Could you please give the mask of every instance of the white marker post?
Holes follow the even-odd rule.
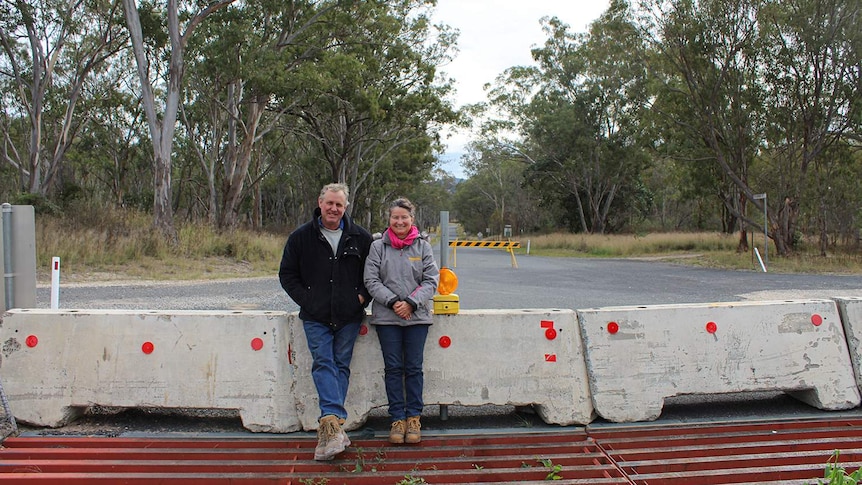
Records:
[[[59,294],[60,272],[60,257],[52,257],[52,276],[51,299],[51,309],[59,309]]]

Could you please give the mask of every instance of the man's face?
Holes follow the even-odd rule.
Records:
[[[327,191],[322,198],[318,199],[323,225],[329,229],[338,229],[340,221],[345,212],[347,205],[347,201],[344,192]]]

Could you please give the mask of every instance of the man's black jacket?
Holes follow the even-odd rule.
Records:
[[[355,223],[345,214],[343,218],[343,233],[335,254],[321,231],[319,220],[322,211],[316,208],[312,219],[295,230],[289,237],[285,246],[279,272],[280,283],[289,296],[300,306],[299,318],[304,321],[314,321],[335,326],[362,321],[365,316],[365,308],[371,298],[363,283],[364,266],[372,240],[370,233]],[[363,296],[365,304],[360,304],[358,294]]]

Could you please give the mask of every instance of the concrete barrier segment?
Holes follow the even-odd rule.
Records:
[[[689,394],[713,394],[758,391],[788,391],[795,397],[817,408],[828,410],[850,409],[860,404],[860,393],[855,381],[843,327],[835,301],[823,299],[806,300],[612,307],[577,310],[586,354],[586,363],[595,411],[602,417],[613,422],[647,421],[656,419],[660,414],[666,397]]]
[[[589,387],[582,343],[575,312],[571,310],[537,310],[464,310],[452,315],[435,315],[426,344],[424,358],[424,401],[426,405],[534,405],[538,415],[547,423],[564,425],[587,424],[595,418]],[[367,325],[357,341],[351,366],[351,378],[346,405],[349,416],[345,425],[348,430],[361,426],[375,408],[386,406],[382,356],[374,325]],[[310,376],[311,361],[305,341],[301,322],[295,320],[291,326],[294,372],[296,376],[297,408],[304,430],[316,429],[319,412],[316,395]]]
[[[287,314],[283,312],[247,311],[30,310],[13,309],[4,315],[0,324],[2,351],[0,374],[12,409],[18,421],[41,426],[56,427],[64,425],[89,406],[224,409],[238,409],[244,426],[252,431],[287,432],[299,430],[299,423],[291,394],[293,377],[287,364]]]
[[[537,413],[546,423],[562,425],[587,424],[595,419],[585,362],[584,348],[578,326],[577,315],[573,310],[539,309],[517,310],[461,310],[458,315],[436,316],[426,346],[425,403],[468,405],[533,405]]]
[[[851,360],[856,379],[858,389],[862,392],[862,298],[856,297],[835,297],[843,324]]]

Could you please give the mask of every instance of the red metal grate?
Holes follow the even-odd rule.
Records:
[[[857,469],[862,463],[862,418],[835,420],[776,421],[753,424],[715,424],[691,426],[640,426],[636,428],[591,428],[590,435],[634,483],[647,485],[688,484],[800,483],[815,484],[817,477],[822,477],[826,463],[835,450],[840,450],[840,461],[847,470]]]
[[[840,461],[850,471],[862,463],[862,418],[834,420],[779,421],[750,424],[669,425],[601,425],[536,432],[505,434],[489,432],[463,436],[430,435],[417,446],[391,446],[383,439],[356,439],[348,451],[332,462],[313,461],[314,438],[264,435],[236,436],[202,435],[198,437],[118,437],[27,436],[6,439],[0,452],[0,479],[28,483],[90,484],[95,483],[162,484],[278,483],[283,484],[396,484],[421,479],[430,484],[495,483],[544,483],[556,473],[562,484],[673,484],[816,483],[834,450],[841,450]]]

